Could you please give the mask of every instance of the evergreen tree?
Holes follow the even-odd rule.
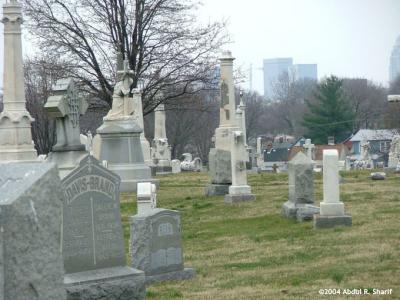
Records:
[[[333,75],[325,79],[318,85],[317,90],[314,96],[316,101],[312,103],[307,100],[307,105],[309,109],[309,113],[304,116],[303,124],[308,131],[308,136],[316,143],[323,144],[327,143],[329,136],[333,136],[336,142],[340,142],[350,135],[352,130],[355,117],[355,115],[349,103],[343,94],[342,85],[342,80]]]

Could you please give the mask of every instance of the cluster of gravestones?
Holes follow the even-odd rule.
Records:
[[[54,85],[52,95],[47,101],[45,109],[56,121],[57,141],[48,157],[37,158],[31,135],[31,124],[33,120],[27,111],[25,102],[21,34],[22,6],[15,0],[4,4],[3,9],[5,66],[4,75],[4,109],[0,115],[0,299],[32,300],[95,299],[145,299],[146,284],[167,279],[184,279],[193,277],[196,271],[184,268],[179,212],[156,208],[155,193],[157,181],[151,179],[150,167],[145,164],[142,135],[143,121],[140,93],[134,90],[133,97],[129,91],[131,82],[126,61],[124,69],[120,68],[118,81],[114,89],[113,106],[98,131],[97,140],[90,141],[97,147],[87,149],[81,142],[79,119],[89,105],[80,97],[72,79],[61,79]],[[131,217],[131,236],[130,243],[132,266],[127,266],[121,220],[119,195],[121,191],[135,191],[138,189],[139,215]],[[169,153],[162,150],[167,142],[163,140],[164,144],[155,149],[167,159]],[[151,202],[150,208],[143,211],[141,204]],[[89,154],[94,153],[100,160]]]
[[[220,61],[221,78],[220,123],[215,133],[215,148],[210,149],[209,158],[209,165],[211,182],[205,189],[206,196],[224,195],[226,203],[234,203],[243,201],[254,200],[255,196],[251,192],[251,188],[247,183],[247,172],[246,164],[249,160],[248,148],[246,144],[245,127],[246,122],[243,108],[244,106],[242,100],[236,110],[233,76],[233,58],[230,52],[225,52]],[[312,160],[312,154],[315,146],[311,144],[311,140],[307,140],[305,146],[306,154],[299,152],[289,164],[289,201],[283,204],[282,215],[291,218],[296,218],[301,221],[314,219],[314,228],[326,228],[343,225],[348,227],[352,222],[352,218],[344,213],[344,206],[339,197],[339,163],[337,150],[324,150],[323,157],[324,199],[320,207],[314,206],[314,164]],[[261,152],[261,141],[257,139],[257,152]]]

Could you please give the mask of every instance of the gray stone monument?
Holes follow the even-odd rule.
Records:
[[[24,80],[23,59],[22,54],[21,25],[23,21],[22,16],[22,7],[16,0],[11,1],[4,1],[2,22],[4,26],[4,91],[3,102],[4,106],[3,110],[0,114],[0,161],[32,161],[36,160],[37,154],[32,141],[31,128],[31,123],[33,120],[26,108]]]
[[[49,97],[44,107],[49,116],[55,118],[56,124],[56,129],[57,143],[52,147],[52,151],[48,156],[47,161],[56,163],[60,173],[60,177],[63,178],[71,172],[87,154],[86,146],[81,143],[79,122],[80,116],[84,114],[88,107],[87,101],[79,96],[72,78],[58,80],[52,89],[53,95]]]
[[[0,164],[0,219],[1,223],[0,240],[0,300],[66,300],[66,295],[63,283],[63,262],[60,250],[62,203],[61,184],[55,164],[39,163]]]
[[[338,163],[338,151],[334,149],[323,150],[323,200],[320,204],[320,214],[314,214],[314,229],[329,228],[340,226],[352,226],[352,218],[350,215],[346,215],[344,211],[344,204],[340,200],[340,195]]]
[[[229,194],[229,187],[232,183],[231,161],[230,146],[230,135],[232,131],[239,130],[235,116],[236,107],[235,102],[234,84],[233,75],[233,63],[234,59],[230,51],[225,51],[220,59],[221,70],[220,89],[220,121],[219,126],[215,132],[215,148],[210,148],[209,159],[209,171],[211,182],[205,189],[205,196],[224,195]]]
[[[151,172],[150,167],[145,164],[140,136],[143,130],[140,126],[137,119],[134,115],[134,110],[133,99],[130,95],[130,88],[133,82],[130,76],[131,71],[129,70],[128,61],[125,61],[123,70],[118,71],[119,76],[119,80],[114,88],[113,101],[112,108],[103,120],[103,125],[96,130],[101,139],[100,146],[98,145],[99,141],[94,141],[94,153],[98,152],[97,148],[100,148],[98,155],[99,161],[107,161],[109,170],[117,174],[121,177],[121,192],[131,192],[136,191],[138,182],[146,182],[150,181],[158,185],[158,181],[151,178]]]
[[[147,284],[167,280],[176,280],[189,279],[195,276],[195,270],[191,268],[184,268],[183,257],[183,251],[181,237],[181,224],[179,212],[165,209],[155,208],[155,187],[148,183],[141,183],[142,187],[139,188],[137,197],[138,199],[138,214],[131,217],[131,244],[132,266],[145,272]]]
[[[92,156],[88,156],[80,162],[80,166],[62,180],[64,194],[63,215],[63,227],[62,249],[66,274],[64,281],[68,295],[68,299],[119,299],[129,300],[145,298],[144,273],[138,270],[126,266],[126,260],[120,212],[119,191],[120,178],[105,168]]]
[[[289,180],[289,200],[283,204],[282,213],[286,218],[297,218],[299,221],[312,220],[314,213],[319,213],[319,208],[314,205],[314,184],[313,161],[307,156],[303,152],[299,152],[288,164]]]

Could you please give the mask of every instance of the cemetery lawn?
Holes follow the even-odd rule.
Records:
[[[400,175],[390,174],[385,181],[370,181],[367,171],[341,173],[345,181],[341,186],[341,198],[345,205],[345,211],[353,216],[353,227],[315,231],[312,227],[312,222],[301,223],[281,217],[281,207],[288,197],[288,174],[261,174],[249,175],[249,183],[257,197],[256,201],[234,205],[225,204],[222,197],[203,197],[203,191],[208,182],[207,173],[184,173],[159,177],[161,186],[158,192],[158,207],[180,210],[182,219],[185,267],[196,267],[197,275],[193,280],[169,282],[152,285],[147,288],[147,299],[336,299],[348,299],[353,296],[343,295],[343,289],[393,289],[392,295],[380,296],[355,296],[360,299],[400,299]],[[127,251],[129,235],[128,217],[136,213],[136,198],[134,194],[122,194],[121,205]],[[330,288],[342,289],[340,296],[320,296],[318,290]],[[320,173],[316,178],[316,204],[322,200],[322,181]]]

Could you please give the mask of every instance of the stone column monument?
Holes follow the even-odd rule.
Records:
[[[4,4],[3,9],[3,17],[2,22],[4,25],[4,93],[3,100],[4,108],[0,115],[0,161],[32,161],[36,160],[37,154],[32,141],[31,128],[31,123],[33,120],[26,108],[22,51],[21,31],[22,17],[22,6],[15,0]]]
[[[121,184],[120,188],[122,192],[129,192],[136,191],[138,182],[152,182],[158,184],[158,181],[151,179],[151,168],[144,163],[144,157],[140,139],[140,135],[143,130],[135,117],[135,113],[134,102],[131,96],[131,87],[133,80],[131,79],[128,61],[124,61],[124,70],[118,70],[119,79],[114,88],[112,108],[103,120],[103,125],[97,131],[101,138],[100,149],[98,156],[100,161],[107,161],[108,169],[121,177]]]
[[[240,101],[236,114],[237,120],[237,124],[240,130],[243,132],[246,150],[246,161],[247,169],[251,171],[252,168],[250,164],[250,154],[251,148],[248,146],[247,141],[246,119],[246,106],[243,100],[243,91],[240,91]]]
[[[262,168],[264,161],[264,155],[262,151],[262,139],[263,138],[259,137],[257,139],[257,151],[256,156],[257,162],[257,166],[259,170]]]
[[[334,149],[330,149],[328,150],[324,150],[323,155],[323,200],[320,204],[320,214],[314,214],[314,228],[318,229],[323,228],[329,228],[339,226],[352,226],[352,217],[349,215],[345,215],[343,202],[340,201],[339,178],[338,151]]]
[[[56,122],[56,129],[57,141],[48,157],[47,161],[56,163],[60,173],[60,177],[63,178],[71,172],[87,154],[86,147],[81,143],[80,134],[79,117],[85,113],[88,107],[87,101],[79,96],[75,87],[72,79],[61,79],[56,82],[52,89],[53,95],[49,97],[44,107],[49,116],[55,118]]]
[[[255,198],[254,194],[251,193],[251,187],[247,183],[246,156],[246,149],[245,144],[244,135],[242,131],[233,131],[230,136],[231,138],[231,158],[232,180],[232,184],[229,188],[229,194],[225,195],[225,203],[234,203],[243,201],[254,200]]]
[[[139,125],[143,130],[140,135],[140,140],[142,148],[145,164],[151,167],[152,163],[150,145],[149,141],[146,139],[144,129],[144,122],[143,115],[142,100],[141,91],[138,89],[134,89],[132,92],[133,103],[134,109],[134,115]]]
[[[165,127],[166,117],[165,108],[164,104],[160,104],[155,110],[155,123],[154,136],[152,150],[152,156],[153,164],[156,168],[156,172],[159,174],[166,174],[172,172],[171,161],[171,151],[169,147],[166,132],[166,125]]]
[[[220,59],[221,70],[220,89],[220,121],[219,126],[215,132],[215,148],[210,149],[209,158],[209,165],[211,184],[206,187],[205,192],[206,196],[221,195],[229,194],[229,187],[232,182],[230,144],[230,136],[233,131],[239,129],[235,117],[235,99],[233,75],[233,63],[234,59],[230,51],[225,51]]]

